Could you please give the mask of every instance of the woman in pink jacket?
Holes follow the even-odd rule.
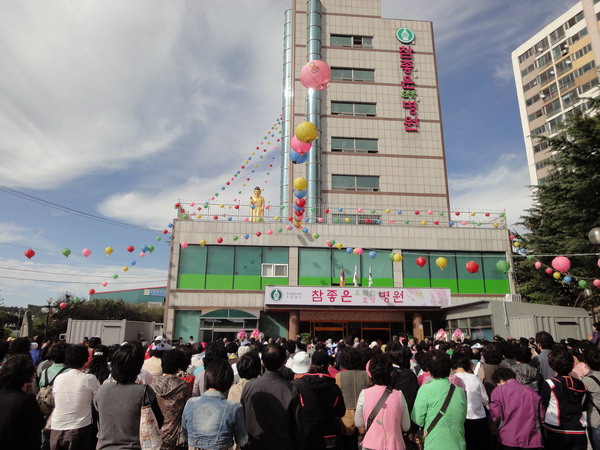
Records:
[[[373,356],[367,365],[366,370],[369,380],[373,386],[363,390],[358,398],[355,419],[356,427],[368,427],[362,443],[363,448],[374,449],[401,450],[405,449],[403,433],[410,428],[410,413],[403,394],[398,390],[385,391],[389,384],[393,368],[392,363],[384,354]],[[384,394],[387,395],[385,402],[369,425],[369,417]]]

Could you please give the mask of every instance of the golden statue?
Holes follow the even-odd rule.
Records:
[[[251,212],[252,222],[258,222],[260,217],[261,219],[264,215],[264,206],[265,202],[263,197],[261,195],[261,191],[260,187],[255,187],[254,191],[254,195],[250,197],[250,203],[253,208],[251,208]]]

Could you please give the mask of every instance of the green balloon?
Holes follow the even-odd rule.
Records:
[[[215,197],[218,197],[219,195],[219,193],[215,193]]]
[[[280,210],[284,210],[285,209],[285,205],[280,205]]]
[[[148,245],[148,250],[149,252],[153,252],[155,248],[153,247],[155,246],[150,245],[149,247]]]
[[[314,208],[311,208],[311,212],[314,212],[316,208],[312,207]]]
[[[118,274],[114,274],[112,277],[113,279],[117,279],[119,277]]]
[[[184,219],[182,220],[187,220],[188,219],[188,215],[186,214],[184,214],[182,218]]]
[[[440,216],[444,216],[444,212],[442,211],[440,212],[439,213]]]
[[[258,222],[263,222],[263,218],[262,217],[258,217]]]
[[[75,304],[76,303],[80,301],[80,298],[76,296],[74,299]]]
[[[67,248],[66,248],[62,250],[61,253],[63,255],[66,257],[67,257],[71,254],[71,250]]]
[[[506,273],[509,271],[510,267],[510,265],[508,261],[504,260],[499,260],[496,264],[496,269],[502,273]]]
[[[278,228],[277,232],[278,231],[280,233],[284,230],[282,228]]]
[[[330,243],[332,246],[335,245],[336,242],[334,240],[330,240]]]
[[[371,214],[375,214],[376,212],[376,210],[371,210]]]
[[[498,216],[501,217],[505,217],[505,213],[502,213]]]
[[[394,259],[394,253],[389,253],[388,256],[388,257],[392,262]]]
[[[162,238],[159,236],[157,236],[156,239],[157,241],[161,241]]]
[[[318,233],[314,233],[313,236],[313,238],[318,239],[320,237]]]
[[[476,224],[478,227],[481,226],[481,222],[477,222]]]
[[[579,280],[578,283],[579,287],[583,289],[584,288],[587,286],[587,282],[584,280]]]
[[[339,223],[339,219],[337,218],[335,218],[334,221],[335,223]]]
[[[236,241],[240,238],[238,236],[234,235],[233,238],[234,241]]]
[[[529,260],[532,260],[534,258],[533,255],[527,255],[527,257],[525,257]]]
[[[409,220],[405,220],[404,222],[405,224],[409,224],[411,222]]]

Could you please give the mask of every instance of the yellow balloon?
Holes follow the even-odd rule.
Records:
[[[344,246],[343,245],[342,243],[336,243],[336,248],[340,249]]]
[[[385,209],[386,214],[387,213],[390,213],[392,211],[389,209]]]
[[[350,223],[351,219],[349,218],[345,218],[345,222],[348,223]]]
[[[395,253],[393,257],[394,262],[401,262],[403,260],[403,256],[401,254]]]
[[[280,217],[279,216],[275,216],[274,219],[275,221],[279,221],[280,219]]]
[[[302,142],[309,143],[316,139],[318,135],[318,129],[313,123],[309,122],[302,122],[296,127],[295,132],[296,137]]]
[[[560,279],[561,275],[560,272],[555,272],[554,271],[553,276],[555,279]]]
[[[109,255],[113,253],[113,248],[109,246],[110,247],[106,247],[105,252],[108,256]]]
[[[448,263],[447,259],[443,257],[438,257],[436,260],[436,265],[442,270],[447,267]]]
[[[295,189],[301,191],[307,188],[307,181],[306,179],[302,177],[299,177],[294,179],[293,184]]]
[[[223,204],[218,205],[221,207],[219,208],[224,208],[225,205]]]
[[[255,152],[251,152],[251,155],[255,155]]]
[[[200,240],[200,244],[201,246],[205,246],[206,244],[206,240]]]
[[[258,167],[258,164],[254,164],[254,167]]]
[[[201,219],[202,217],[202,215],[196,215],[197,220],[198,219]]]
[[[514,243],[513,241],[513,246],[515,247],[519,247],[521,245],[520,242],[515,241]]]
[[[471,216],[475,216],[475,212],[471,212],[470,214]]]
[[[125,272],[126,272],[130,269],[126,266],[125,266],[121,269]]]
[[[427,225],[427,223],[425,220],[421,222],[421,225]]]
[[[493,226],[496,228],[500,227],[499,226],[499,224],[497,223],[493,223]]]

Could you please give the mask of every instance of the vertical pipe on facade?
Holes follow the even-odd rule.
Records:
[[[308,184],[306,216],[314,219],[317,214],[316,212],[320,206],[321,184],[321,92],[313,89],[309,89],[307,95],[307,113],[306,120],[315,124],[319,132],[319,137],[313,143],[312,148],[309,153],[309,158],[307,164],[307,176]],[[321,2],[318,0],[307,0],[307,61],[321,59]]]
[[[289,173],[290,157],[289,159],[290,143],[293,123],[292,98],[294,81],[292,78],[293,69],[292,52],[293,39],[292,34],[293,29],[292,22],[292,10],[287,10],[284,14],[284,42],[283,65],[283,94],[282,117],[281,174],[280,197],[280,204],[284,205],[288,208],[290,177]]]

